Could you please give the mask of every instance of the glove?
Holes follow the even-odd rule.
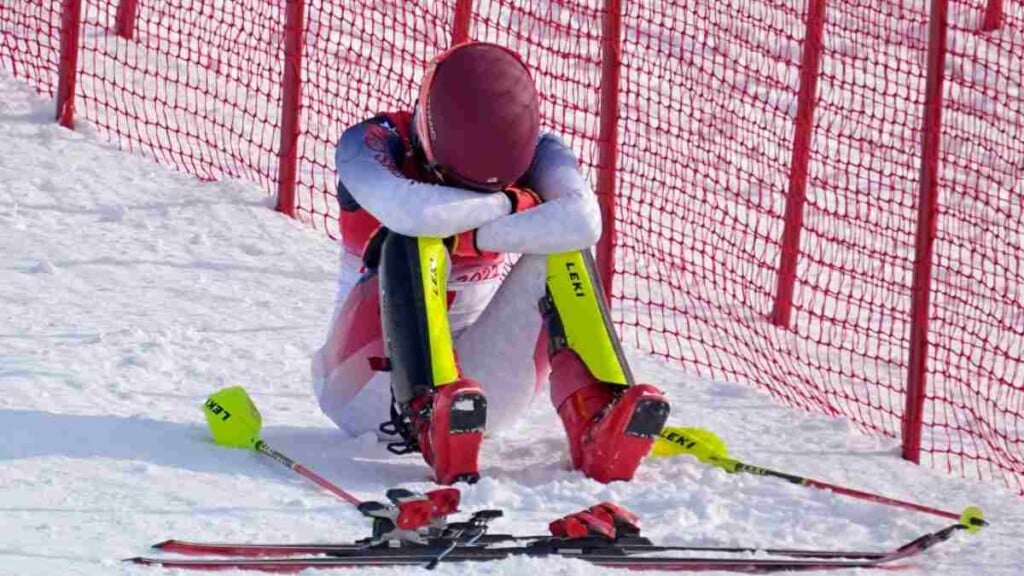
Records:
[[[481,251],[476,244],[477,229],[472,229],[444,239],[452,257],[473,258],[492,255],[496,253]]]
[[[543,203],[543,199],[535,192],[527,188],[511,186],[502,191],[509,198],[512,208],[511,214],[519,213],[534,207]]]
[[[467,257],[477,257],[493,255],[493,253],[481,251],[476,244],[477,229],[473,229],[448,238],[444,240],[452,256]],[[512,206],[512,215],[537,206],[543,202],[540,196],[535,192],[526,188],[511,186],[502,191],[509,199]]]

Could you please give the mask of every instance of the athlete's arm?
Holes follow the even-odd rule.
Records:
[[[336,166],[340,177],[339,200],[345,194],[389,229],[405,236],[443,238],[474,229],[509,214],[512,204],[504,194],[484,194],[458,188],[423,183],[408,179],[399,172],[398,164],[404,151],[401,138],[378,117],[361,123],[346,130],[340,140],[336,150]]]
[[[538,193],[545,202],[534,208],[486,223],[476,231],[476,245],[480,250],[528,254],[550,254],[584,249],[593,246],[601,236],[601,216],[596,197],[582,175],[574,154],[558,137],[546,133],[539,140],[532,166],[520,183]]]

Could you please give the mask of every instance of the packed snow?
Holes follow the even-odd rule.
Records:
[[[162,570],[125,565],[119,559],[146,553],[148,545],[171,537],[223,541],[346,541],[365,536],[368,525],[353,508],[254,453],[215,446],[208,435],[199,404],[215,389],[236,383],[247,387],[264,416],[264,440],[360,497],[380,498],[389,487],[429,489],[428,470],[417,455],[394,457],[371,435],[349,439],[318,412],[308,376],[309,356],[321,343],[331,313],[338,248],[327,237],[277,213],[255,185],[238,182],[203,183],[97,141],[86,123],[69,132],[52,123],[53,105],[0,70],[0,391],[0,574],[160,574]],[[483,481],[463,488],[463,508],[504,507],[507,516],[494,524],[497,532],[539,533],[551,519],[608,499],[639,513],[648,536],[665,544],[748,545],[873,549],[889,548],[945,525],[944,520],[753,476],[730,475],[686,457],[647,462],[632,483],[598,484],[571,470],[560,425],[545,397],[509,435],[487,439],[482,456]],[[664,387],[673,402],[672,423],[706,427],[724,438],[734,458],[955,511],[976,503],[994,525],[973,536],[964,534],[914,560],[910,574],[1020,574],[1024,569],[1020,548],[1024,501],[998,484],[950,478],[899,459],[897,442],[860,435],[848,422],[786,409],[743,384],[702,381],[637,353],[632,355],[639,378]],[[591,566],[569,560],[519,559],[472,566],[473,573],[593,573]],[[463,574],[465,566],[442,565],[440,573]],[[380,570],[375,573],[418,573],[418,569]]]

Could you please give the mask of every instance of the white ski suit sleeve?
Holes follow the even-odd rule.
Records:
[[[481,250],[525,254],[548,254],[589,248],[596,243],[601,234],[601,217],[596,197],[581,174],[575,156],[557,136],[546,134],[539,139],[532,165],[521,183],[541,195],[544,203],[532,209],[493,221],[480,227],[477,233],[477,245]]]
[[[398,141],[384,143],[391,152],[381,152],[368,146],[366,136],[374,121],[367,121],[346,130],[337,146],[336,163],[341,182],[353,199],[386,227],[403,235],[423,237],[446,237],[477,228],[477,245],[481,250],[527,254],[545,254],[587,248],[595,244],[601,232],[600,215],[596,199],[580,172],[575,157],[558,137],[546,134],[539,139],[533,163],[521,183],[537,192],[545,201],[542,205],[518,214],[511,214],[511,205],[505,194],[477,192],[454,187],[419,182],[406,178],[398,172],[394,156],[402,147],[397,133],[388,137]]]

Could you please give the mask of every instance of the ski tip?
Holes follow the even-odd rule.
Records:
[[[143,565],[151,565],[153,562],[149,559],[142,557],[132,557],[128,558],[121,559],[123,563],[127,563]]]
[[[172,547],[179,541],[172,539],[162,541],[154,544],[150,547],[153,549],[159,550]]]
[[[983,527],[988,526],[988,522],[984,519],[982,510],[976,506],[968,506],[962,513],[958,522],[971,534],[978,532]]]

